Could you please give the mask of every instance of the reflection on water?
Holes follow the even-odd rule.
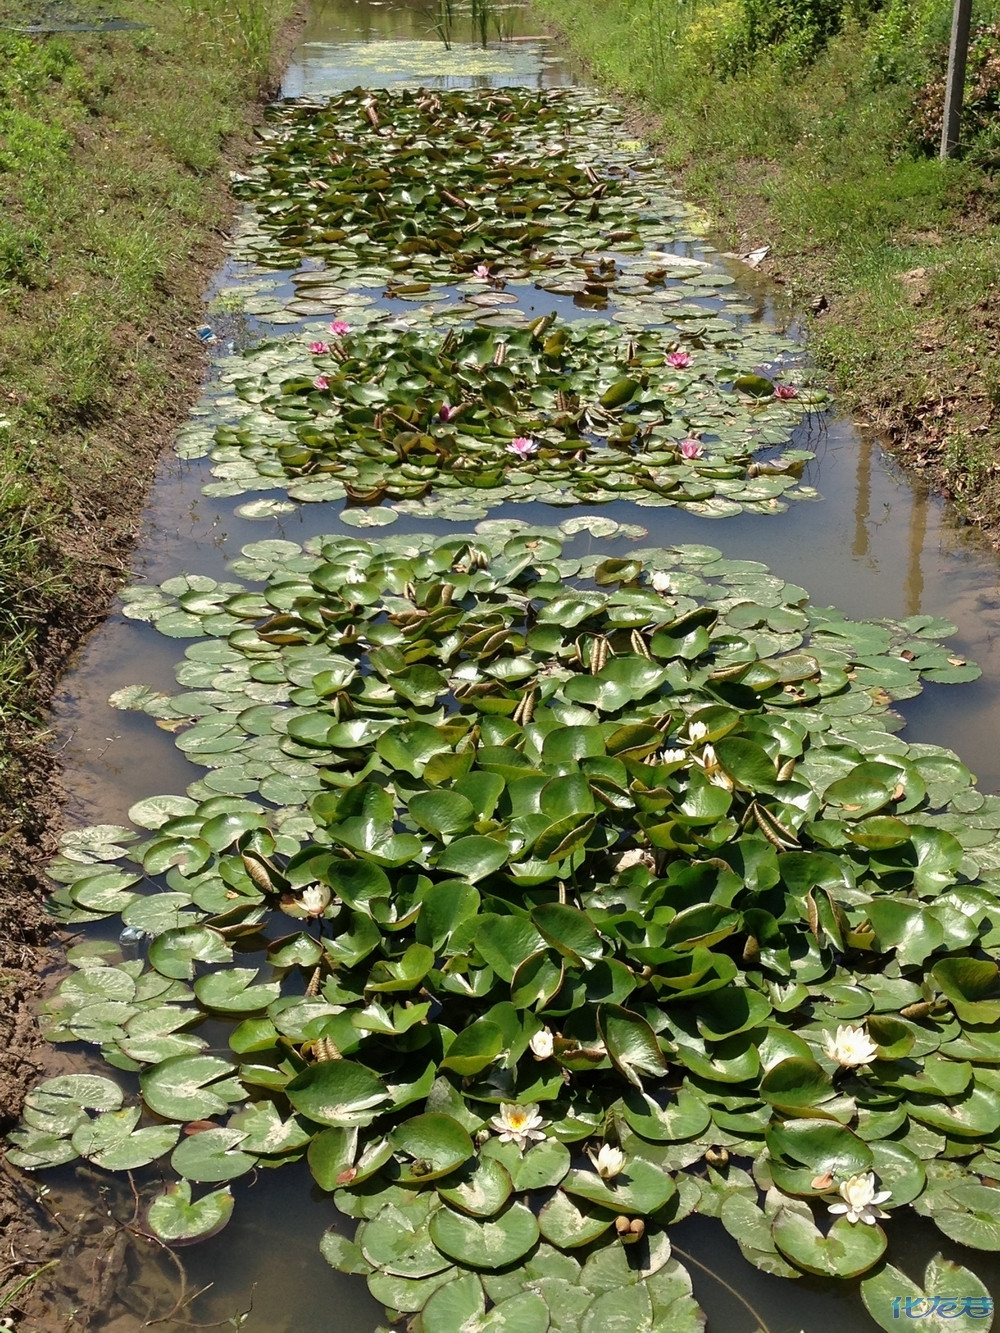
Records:
[[[541,88],[557,86],[572,79],[565,62],[550,50],[546,36],[540,36],[524,5],[504,6],[504,29],[514,40],[482,47],[466,14],[457,13],[448,50],[438,34],[439,0],[417,0],[401,6],[367,0],[314,0],[297,50],[281,84],[283,97],[324,96],[335,90],[359,86],[395,86],[419,83],[444,89],[488,87],[502,81]]]
[[[605,505],[602,514],[648,527],[650,545],[708,541],[729,556],[762,560],[781,577],[807,587],[815,604],[835,604],[854,617],[942,614],[959,624],[955,650],[982,663],[985,679],[970,687],[931,686],[904,706],[910,738],[949,745],[976,771],[985,790],[1000,791],[1000,751],[991,734],[1000,688],[1000,591],[997,561],[951,522],[938,498],[894,468],[873,438],[860,435],[848,421],[814,415],[804,420],[794,443],[817,452],[803,479],[824,496],[817,504],[800,502],[778,517],[744,514],[717,523],[675,509],[641,508],[626,500]],[[318,1252],[319,1237],[336,1215],[301,1164],[234,1182],[237,1205],[233,1220],[218,1239],[181,1251],[189,1290],[209,1289],[174,1318],[156,1325],[166,1332],[238,1319],[249,1333],[372,1333],[382,1314],[361,1280],[331,1271]],[[66,681],[57,707],[73,822],[122,821],[132,802],[159,792],[184,790],[193,768],[149,717],[111,711],[104,702],[113,689],[142,680],[168,691],[184,644],[114,616],[90,640],[76,670]],[[402,7],[371,0],[316,0],[283,87],[286,96],[319,95],[341,87],[420,80],[453,87],[512,81],[547,87],[572,79],[548,43],[520,42],[489,50],[457,44],[450,54],[432,36],[437,0],[417,0]],[[732,1240],[711,1219],[693,1218],[676,1230],[677,1245],[692,1254],[695,1289],[714,1330],[753,1333],[758,1324],[745,1303],[754,1306],[767,1333],[840,1333],[875,1329],[852,1287],[804,1277],[793,1286],[746,1265]],[[233,512],[238,501],[206,499],[201,493],[209,465],[165,459],[146,517],[137,572],[155,582],[187,569],[223,578],[227,561],[247,542],[275,535],[298,541],[339,526],[326,505],[308,505],[269,523],[253,522]],[[889,1257],[915,1273],[938,1250],[961,1261],[964,1253],[919,1218],[892,1219]],[[732,260],[745,288],[748,317],[789,329],[791,317],[760,277]],[[566,514],[533,503],[492,513],[549,526]],[[568,300],[532,290],[521,303],[531,313],[573,313]],[[392,532],[451,531],[449,523],[403,516]],[[994,1255],[970,1261],[994,1290],[1000,1289],[1000,1268]],[[216,294],[247,276],[241,266],[229,264],[214,288]],[[252,336],[260,324],[250,319],[224,336]],[[593,544],[608,555],[635,544],[621,541]],[[723,1275],[740,1296],[700,1270],[698,1262]],[[515,33],[530,36],[530,19],[521,11]],[[585,550],[592,539],[583,533],[574,549]]]

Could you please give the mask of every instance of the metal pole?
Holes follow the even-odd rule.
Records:
[[[963,97],[969,42],[973,0],[955,0],[954,6],[944,106],[940,156],[942,160],[955,156],[959,145]]]

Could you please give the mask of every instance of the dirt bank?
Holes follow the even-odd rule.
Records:
[[[88,632],[103,620],[127,572],[158,459],[199,394],[207,356],[197,336],[207,282],[221,261],[233,207],[227,173],[244,165],[253,145],[253,127],[304,19],[287,0],[242,7],[239,23],[223,0],[213,3],[210,35],[205,11],[167,1],[119,11],[152,26],[134,31],[32,39],[0,31],[0,96],[9,151],[0,154],[0,300],[5,315],[0,348],[0,622],[4,640],[0,672],[0,972],[0,1132],[12,1127],[25,1093],[53,1055],[39,1040],[32,1014],[44,971],[59,959],[43,910],[43,868],[60,829],[59,759],[43,717],[57,683]],[[127,1261],[129,1208],[89,1187],[90,1210],[67,1212],[0,1156],[0,1315],[21,1333],[93,1328]],[[26,144],[30,163],[17,161],[18,144]],[[21,1283],[51,1260],[57,1261],[25,1286]],[[0,23],[17,15],[0,3]]]

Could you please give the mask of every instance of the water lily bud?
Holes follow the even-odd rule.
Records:
[[[620,1173],[625,1163],[625,1153],[620,1149],[604,1142],[596,1154],[591,1149],[589,1155],[594,1166],[601,1178],[605,1180],[610,1180]]]
[[[331,896],[329,889],[318,883],[313,883],[302,889],[299,895],[301,906],[311,915],[321,915],[330,902]]]
[[[706,1162],[710,1165],[719,1168],[727,1166],[729,1162],[729,1152],[724,1146],[717,1149],[713,1148],[709,1148],[704,1155]]]
[[[540,1031],[534,1034],[530,1040],[529,1047],[536,1060],[544,1060],[549,1058],[553,1055],[554,1041],[550,1028],[546,1027]]]

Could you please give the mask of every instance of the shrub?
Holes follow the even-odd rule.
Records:
[[[1000,161],[1000,127],[996,124],[1000,105],[1000,23],[977,25],[970,44],[963,114],[963,137],[977,156],[992,162]],[[941,136],[948,51],[946,45],[936,47],[933,58],[933,73],[919,90],[909,128],[912,142],[925,151],[936,152]]]

